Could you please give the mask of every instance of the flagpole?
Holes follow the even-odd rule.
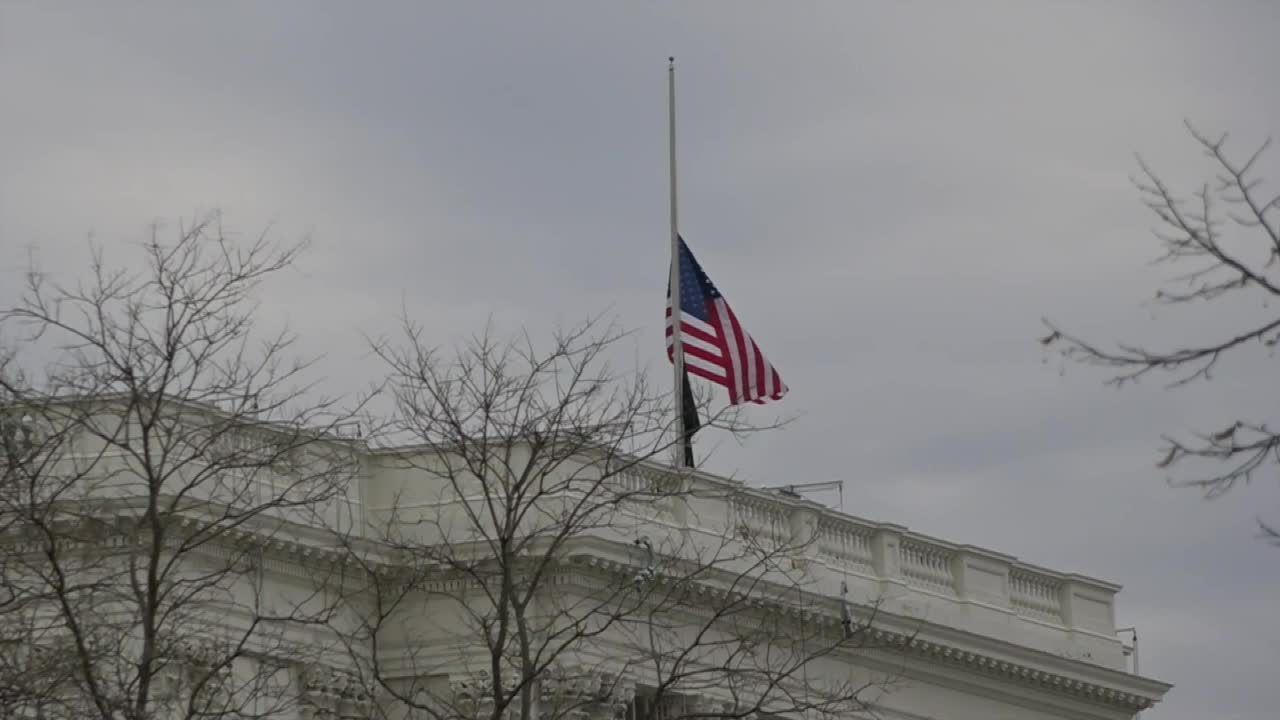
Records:
[[[680,257],[677,202],[677,187],[674,59],[669,56],[668,91],[670,197],[671,258],[669,284],[671,299],[673,351],[673,387],[676,435],[675,450],[675,468],[685,467],[685,437],[682,384],[684,375],[684,361],[681,335],[682,321],[681,306]]]

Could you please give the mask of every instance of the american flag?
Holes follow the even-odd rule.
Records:
[[[681,346],[686,371],[726,387],[733,405],[749,402],[762,403],[780,399],[788,390],[776,369],[770,364],[749,334],[744,330],[726,301],[697,262],[681,237],[679,243],[679,267],[681,316]],[[668,358],[674,363],[674,348],[669,287],[666,314],[666,337]]]

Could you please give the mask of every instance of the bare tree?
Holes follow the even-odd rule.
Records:
[[[1280,337],[1280,319],[1269,302],[1280,297],[1280,273],[1275,262],[1280,258],[1280,195],[1268,190],[1258,168],[1270,145],[1270,138],[1248,154],[1234,154],[1227,146],[1227,135],[1209,137],[1188,124],[1189,133],[1213,163],[1214,177],[1186,195],[1175,190],[1140,157],[1136,186],[1159,223],[1153,231],[1165,250],[1158,261],[1178,267],[1180,272],[1154,295],[1157,304],[1176,306],[1207,302],[1232,305],[1221,315],[1226,321],[1214,325],[1209,338],[1163,348],[1128,342],[1107,346],[1087,341],[1050,324],[1051,333],[1040,341],[1073,360],[1114,370],[1110,383],[1119,386],[1150,376],[1161,376],[1171,388],[1210,380],[1221,359],[1261,351],[1271,356]],[[1188,467],[1191,476],[1171,479],[1177,484],[1200,488],[1209,498],[1225,493],[1280,456],[1280,431],[1266,420],[1239,418],[1227,425],[1184,437],[1165,436],[1158,468]]]
[[[853,677],[844,664],[852,651],[874,652],[868,629],[874,606],[856,611],[829,593],[818,592],[805,558],[816,529],[758,520],[765,493],[689,469],[675,470],[659,463],[672,449],[670,393],[650,386],[643,373],[614,373],[608,361],[623,333],[591,320],[555,336],[545,349],[526,337],[501,342],[489,331],[446,353],[427,346],[418,328],[406,321],[403,343],[377,343],[396,402],[395,435],[370,463],[386,487],[365,506],[368,519],[361,538],[341,537],[366,580],[348,584],[342,597],[358,625],[343,628],[355,676],[348,680],[370,704],[330,703],[325,712],[439,720],[552,720],[602,716],[647,719],[744,718],[758,714],[837,715],[864,708],[866,691],[884,681],[885,674]],[[703,397],[700,404],[711,425],[752,433],[740,417]]]
[[[95,248],[87,281],[59,286],[32,271],[22,301],[0,314],[0,334],[22,351],[0,361],[0,471],[0,703],[9,715],[112,719],[266,717],[296,703],[293,668],[318,652],[299,633],[299,628],[326,626],[331,613],[320,592],[328,564],[289,557],[317,580],[291,583],[286,590],[264,586],[264,569],[297,544],[293,529],[305,524],[338,527],[356,456],[340,432],[349,415],[306,382],[311,362],[296,360],[288,331],[263,335],[255,321],[257,287],[293,264],[302,246],[278,244],[263,237],[243,245],[227,239],[216,215],[179,229],[166,244],[158,228],[142,246],[142,264],[111,266]]]

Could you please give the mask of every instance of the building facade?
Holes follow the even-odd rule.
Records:
[[[955,720],[1131,718],[1160,700],[1170,686],[1133,674],[1113,618],[1119,585],[1040,567],[1004,553],[929,537],[901,525],[864,520],[799,497],[694,470],[679,470],[582,445],[547,456],[537,441],[454,447],[369,448],[362,440],[222,420],[206,407],[173,410],[161,433],[124,433],[131,414],[97,409],[77,411],[73,428],[43,450],[57,462],[9,462],[5,516],[0,684],[18,716],[75,717],[430,718],[434,720],[727,720],[836,717]],[[136,703],[144,683],[149,706]]]
[[[843,606],[860,613],[876,646],[894,648],[877,656],[863,645],[812,658],[805,670],[868,686],[868,717],[950,720],[991,720],[999,718],[1130,718],[1159,701],[1170,686],[1132,674],[1128,649],[1117,635],[1114,607],[1121,586],[1078,574],[1039,567],[1008,554],[930,537],[897,524],[868,521],[783,492],[750,487],[738,481],[700,472],[677,471],[657,463],[637,463],[609,480],[639,494],[608,522],[581,537],[587,572],[628,577],[645,573],[646,559],[635,547],[636,539],[649,539],[661,552],[663,538],[679,537],[674,554],[693,552],[707,565],[710,555],[739,557],[736,552],[723,552],[725,537],[743,537],[776,550],[775,566],[761,571],[765,577],[786,576],[751,587],[799,624],[839,626]],[[393,516],[405,521],[404,508],[440,502],[430,479],[404,460],[404,451],[372,452],[363,464],[359,502],[366,525],[380,525]],[[683,699],[710,707],[731,708],[731,699],[711,687]],[[576,666],[579,672],[612,675],[626,671],[610,667],[608,651]],[[445,628],[424,633],[421,642],[450,644],[458,640]],[[645,679],[637,677],[617,701],[631,703]],[[646,488],[680,485],[680,492],[645,494]],[[622,712],[610,704],[601,714]]]

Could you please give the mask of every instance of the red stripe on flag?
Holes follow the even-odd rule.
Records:
[[[723,366],[723,360],[721,356],[713,354],[708,351],[693,345],[682,345],[684,355],[691,357],[695,357],[712,365]]]
[[[693,365],[685,365],[687,372],[698,376],[721,385],[725,385],[725,379],[723,375],[715,374],[699,366]]]
[[[767,397],[769,393],[766,388],[766,362],[757,345],[752,340],[752,345],[755,356],[757,378],[756,387],[757,397]]]
[[[716,336],[699,329],[686,322],[681,322],[682,337],[691,337],[705,342],[712,345],[718,345],[720,342]],[[673,330],[672,325],[668,324],[665,330],[665,334],[669,339],[673,334]]]
[[[739,398],[746,400],[755,399],[749,392],[749,387],[746,361],[748,349],[741,326],[731,308],[721,299],[722,306],[726,311],[731,324],[736,343],[739,367],[736,368],[735,377],[739,383]]]
[[[725,370],[726,377],[721,384],[729,391],[731,404],[738,404],[740,396],[737,385],[734,365],[731,352],[727,342],[722,313],[726,307],[722,301],[715,301],[711,316],[712,324],[719,336],[717,344],[720,348],[723,356],[720,363]]]

